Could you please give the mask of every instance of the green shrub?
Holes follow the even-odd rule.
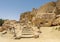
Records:
[[[0,19],[0,25],[1,27],[4,22],[4,20],[2,19]]]
[[[58,27],[54,30],[56,30],[60,31],[60,27]]]

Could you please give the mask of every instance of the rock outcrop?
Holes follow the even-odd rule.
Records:
[[[51,26],[51,24],[55,18],[56,15],[53,13],[44,13],[41,15],[36,16],[36,18],[33,22],[34,24],[41,27],[42,26]],[[35,22],[34,23],[34,21],[35,21]]]
[[[60,25],[60,17],[56,19],[55,19],[52,24],[53,25],[57,26]]]
[[[51,26],[53,21],[55,20],[55,22],[58,14],[59,16],[60,12],[60,5],[59,7],[60,3],[59,5],[60,1],[56,1],[58,2],[50,2],[44,5],[37,9],[33,8],[33,10],[32,11],[23,13],[23,16],[21,13],[20,20],[21,22],[22,20],[25,24],[25,22],[28,23],[25,21],[29,21],[27,22],[31,21],[29,22],[34,25],[39,27],[40,26]],[[25,18],[22,18],[23,17]]]
[[[54,2],[50,2],[44,5],[39,8],[38,9],[38,13],[36,14],[45,13],[52,13],[56,5],[56,3]]]

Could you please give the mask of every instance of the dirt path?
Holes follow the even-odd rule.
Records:
[[[1,37],[0,36],[0,41],[3,42],[60,42],[60,31],[54,30],[53,29],[49,27],[50,28],[46,27],[42,28],[44,27],[41,28],[42,33],[41,33],[39,38],[35,39],[36,38],[23,38],[19,40],[16,40],[10,39],[6,37],[7,38]]]

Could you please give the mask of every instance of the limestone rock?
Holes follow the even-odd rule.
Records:
[[[27,23],[32,21],[32,19],[35,15],[30,12],[26,12],[22,14],[21,13],[20,22],[23,23]]]
[[[60,17],[54,20],[52,25],[56,25],[54,26],[60,25]]]
[[[50,2],[45,4],[39,8],[37,9],[33,8],[33,10],[32,11],[23,13],[20,17],[20,22],[24,22],[26,24],[27,22],[27,25],[29,21],[30,23],[39,27],[40,26],[51,26],[54,19],[56,22],[56,18],[60,13],[60,3],[59,5],[60,1],[56,1],[58,2]]]
[[[2,26],[5,30],[6,29],[13,27],[13,23],[14,24],[17,22],[14,20],[5,20]]]
[[[39,8],[37,14],[44,13],[52,13],[56,4],[55,2],[50,2],[44,5]]]
[[[33,20],[33,23],[38,26],[51,26],[52,22],[55,18],[55,14],[53,13],[44,13],[41,15],[37,15],[35,20]]]
[[[57,0],[56,4],[56,8],[57,6],[59,10],[60,8],[60,0]]]

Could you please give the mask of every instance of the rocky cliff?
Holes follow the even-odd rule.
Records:
[[[26,23],[30,22],[31,24],[39,27],[42,26],[54,26],[60,24],[59,21],[60,23],[59,17],[60,19],[60,3],[59,5],[60,1],[56,1],[58,2],[53,2],[45,3],[47,4],[40,6],[42,7],[36,8],[38,9],[33,8],[33,10],[29,12],[25,12],[21,14],[20,19],[21,24],[22,23]],[[58,22],[58,23],[57,24],[57,22]]]

